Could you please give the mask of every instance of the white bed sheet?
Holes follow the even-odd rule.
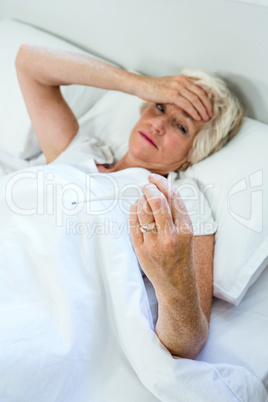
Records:
[[[234,306],[222,300],[214,299],[212,311],[210,335],[207,343],[199,355],[198,359],[212,363],[222,362],[241,365],[247,368],[262,380],[268,391],[268,295],[267,291],[268,287],[268,265],[262,274],[255,283],[248,291],[245,297],[238,306]]]
[[[1,263],[0,354],[0,401],[5,402],[12,400],[23,402],[47,401],[56,402],[63,400],[67,402],[93,400],[97,402],[106,401],[117,402],[141,400],[145,402],[199,401],[253,401],[264,402],[267,396],[261,382],[245,368],[227,364],[214,364],[184,359],[174,359],[161,344],[152,329],[152,318],[137,262],[129,241],[123,243],[104,233],[90,238],[66,234],[65,225],[55,228],[55,214],[32,216],[13,216],[3,202],[1,209]],[[55,174],[55,179],[68,184],[79,173],[48,165],[43,169]],[[33,201],[30,192],[36,190],[21,182],[19,188],[18,198],[27,210]],[[89,217],[80,213],[71,217],[78,223]],[[6,181],[2,180],[0,188],[2,201]]]
[[[268,333],[268,298],[267,294],[268,284],[268,265],[263,273],[249,290],[240,304],[236,306],[222,300],[213,298],[209,339],[197,358],[199,360],[211,363],[229,363],[245,367],[262,380],[268,392],[268,349],[267,345]],[[156,322],[157,314],[157,303],[154,291],[148,279],[144,279],[154,322]]]
[[[267,316],[268,306],[267,290],[268,284],[268,268],[250,290],[240,305],[236,307],[220,300],[214,300],[212,311],[210,336],[207,344],[198,357],[198,359],[212,363],[225,363],[241,365],[247,368],[263,381],[268,390],[268,349],[266,346],[267,342],[268,320]],[[0,177],[12,171],[29,166],[28,162],[11,160],[3,156],[2,170],[0,166]],[[74,374],[73,382],[67,381],[66,386],[57,392],[63,392],[61,400],[68,401],[71,396],[66,394],[70,390],[77,379],[79,372],[74,370]],[[44,364],[43,370],[47,370],[47,375],[50,370],[50,376],[46,377],[51,381],[50,386],[60,381],[53,373],[55,373],[55,366],[48,366],[52,361],[47,360]],[[65,353],[66,362],[73,363],[74,368],[76,363],[72,358],[71,350],[56,349],[57,345],[55,345],[54,353],[54,357]],[[39,376],[40,382],[36,389],[37,397],[40,401],[40,387],[43,379],[41,370],[39,374],[33,370],[33,375]],[[202,372],[197,370],[194,362],[189,364],[189,373],[190,377],[194,372],[197,376]],[[31,384],[21,384],[15,381],[13,391],[16,392],[16,387],[31,386]],[[156,310],[156,305],[154,299],[150,296],[152,307]],[[129,383],[125,383],[122,392],[127,392]],[[148,400],[156,400],[154,396],[148,394]],[[207,379],[209,380],[209,365],[207,368]],[[171,401],[166,394],[163,400]],[[157,392],[159,393],[159,385],[155,383]],[[146,383],[146,375],[142,372],[141,377],[145,378]],[[187,384],[197,388],[193,382]],[[133,382],[135,383],[137,377],[133,376]],[[144,389],[140,389],[140,397],[143,391],[145,393]],[[153,289],[147,289],[150,295]],[[148,346],[152,340],[148,338]],[[122,376],[126,376],[127,378],[127,374],[122,372]],[[12,355],[13,363],[16,356]],[[41,395],[42,399],[47,397],[45,395]],[[35,358],[29,354],[28,358]],[[219,389],[215,383],[215,390]],[[118,359],[125,358],[120,355]],[[24,338],[24,344],[28,340]],[[29,337],[29,343],[31,346],[31,340]],[[132,310],[136,315],[137,311]],[[187,362],[184,367],[187,369]],[[108,389],[111,384],[107,384]],[[123,320],[120,324],[124,325]],[[128,364],[125,368],[129,369]],[[66,371],[70,368],[65,367]],[[16,367],[19,369],[20,364]],[[134,355],[134,351],[130,351]],[[1,368],[5,368],[2,364]],[[233,373],[231,369],[229,373]],[[241,385],[243,381],[241,377]],[[205,387],[209,383],[205,383]],[[181,400],[179,396],[177,400]],[[114,373],[115,376],[119,373]],[[135,401],[135,396],[132,395]]]

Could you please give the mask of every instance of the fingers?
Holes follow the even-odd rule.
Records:
[[[206,121],[213,116],[213,105],[209,94],[199,85],[195,83],[196,79],[191,77],[182,74],[175,76],[170,76],[155,78],[157,77],[141,77],[143,81],[146,80],[146,86],[143,86],[143,90],[135,94],[139,97],[150,102],[175,104],[182,109],[194,119],[199,121],[202,119]]]
[[[187,81],[188,79],[189,85],[189,89],[200,99],[202,103],[205,107],[207,113],[210,118],[213,116],[213,107],[212,103],[211,98],[207,92],[198,85],[195,84],[194,81],[192,82],[191,78],[186,78]]]
[[[155,174],[149,176],[149,182],[155,185],[159,191],[163,194],[169,206],[170,212],[174,223],[176,227],[180,229],[181,232],[187,233],[191,234],[193,229],[192,228],[192,223],[190,218],[186,207],[179,193],[175,188],[171,186],[167,179],[160,175]]]
[[[144,195],[138,198],[137,208],[138,220],[140,224],[140,225],[149,224],[155,221],[153,212]]]
[[[181,97],[175,103],[189,114],[190,116],[196,120],[200,120],[200,117],[206,121],[213,116],[213,112],[212,103],[210,99],[208,94],[200,86],[195,84],[193,79],[190,78],[183,75],[176,76],[179,85],[178,92]]]
[[[182,109],[194,119],[200,121],[201,119],[200,115],[197,110],[193,105],[185,96],[185,90],[184,92],[184,97],[182,96],[177,96],[174,102],[173,102],[174,104]]]
[[[138,210],[137,212],[138,207],[138,203],[136,202],[130,207],[129,222],[130,232],[132,239],[134,247],[138,247],[142,245],[144,240],[142,233],[140,230],[140,223],[138,219]]]
[[[147,232],[152,234],[176,230],[181,234],[193,235],[192,223],[186,207],[177,189],[171,186],[167,179],[160,175],[154,174],[149,176],[149,183],[143,186],[142,190],[145,196],[140,197],[135,204],[131,206],[129,220],[131,234],[133,241],[135,247],[143,244],[144,238],[140,228],[141,226],[155,222],[156,224],[156,229],[149,232]]]
[[[156,223],[157,231],[163,231],[168,228],[173,228],[173,221],[171,211],[169,205],[165,196],[154,184],[148,184],[142,187],[142,191],[144,192],[145,196],[153,215],[153,219]],[[152,222],[152,219],[149,221]],[[149,219],[149,217],[146,218]]]
[[[189,90],[191,88],[186,88],[188,89],[184,89],[181,91],[181,95],[190,102],[191,106],[197,111],[198,116],[200,115],[203,120],[208,120],[209,118],[208,113],[205,106],[202,102],[201,100],[193,91]]]

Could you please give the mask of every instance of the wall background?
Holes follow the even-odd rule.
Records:
[[[178,74],[183,67],[194,67],[216,73],[227,80],[242,99],[246,107],[249,116],[268,123],[268,53],[267,49],[268,27],[268,9],[265,5],[268,0],[251,0],[252,4],[248,4],[248,0],[163,0],[136,0],[132,2],[121,0],[77,0],[73,1],[57,0],[0,0],[0,18],[15,18],[46,30],[70,41],[125,68],[134,69],[147,74],[156,75]]]

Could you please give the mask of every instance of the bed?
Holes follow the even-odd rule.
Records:
[[[241,130],[235,139],[219,152],[185,171],[181,178],[198,184],[211,208],[218,225],[216,236],[214,266],[214,293],[209,340],[195,361],[173,358],[158,340],[153,330],[157,314],[157,303],[152,285],[137,272],[129,272],[126,268],[130,262],[126,257],[117,260],[113,255],[121,256],[120,240],[112,238],[104,257],[101,246],[105,236],[100,232],[100,243],[91,245],[102,265],[101,273],[83,271],[87,250],[84,236],[66,236],[63,224],[53,233],[53,221],[47,217],[36,223],[31,216],[21,239],[18,231],[25,223],[25,216],[10,217],[5,205],[1,205],[0,256],[1,260],[0,355],[0,400],[22,402],[45,401],[62,402],[185,401],[266,401],[268,388],[268,300],[267,296],[268,276],[268,165],[267,156],[268,142],[267,109],[268,105],[267,56],[266,48],[268,5],[265,1],[173,1],[127,4],[120,0],[86,3],[82,0],[73,2],[38,3],[28,0],[23,3],[2,1],[0,13],[0,111],[0,161],[1,193],[19,172],[37,173],[40,166],[44,167],[45,161],[34,133],[16,81],[14,61],[19,45],[26,42],[86,53],[133,71],[154,75],[175,74],[185,66],[198,67],[218,74],[227,80],[242,99],[247,111]],[[101,142],[109,145],[118,159],[123,155],[127,146],[127,136],[139,115],[140,99],[116,92],[71,86],[63,88],[64,97],[75,112],[82,130]],[[63,177],[60,166],[57,171],[46,170],[45,184],[50,185],[50,173],[67,183],[80,179],[71,171]],[[17,236],[18,244],[6,237],[3,228]],[[27,183],[22,181],[17,194],[23,198]],[[48,254],[41,244],[40,238],[52,246]],[[79,244],[80,254],[76,254],[73,243]],[[40,224],[46,237],[40,237]],[[30,242],[34,243],[35,253],[30,249]],[[189,204],[194,194],[188,193]],[[12,270],[12,260],[18,269]],[[55,260],[64,262],[57,265]]]

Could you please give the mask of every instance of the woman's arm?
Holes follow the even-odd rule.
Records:
[[[45,155],[48,163],[54,160],[69,144],[78,131],[79,127],[77,120],[75,116],[63,98],[60,89],[61,85],[77,84],[115,90],[120,90],[131,93],[131,86],[134,85],[135,75],[102,62],[88,56],[82,55],[29,45],[22,45],[19,50],[16,60],[17,75],[22,92],[34,129],[39,141],[41,148]]]
[[[209,327],[213,289],[213,263],[214,235],[208,235],[204,236],[193,236],[193,253],[194,257],[187,265],[189,271],[195,270],[195,278],[192,283],[181,283],[177,290],[181,297],[170,297],[168,286],[158,299],[158,318],[156,326],[156,332],[160,340],[169,350],[173,355],[186,358],[195,358],[199,353],[205,344],[209,334]]]
[[[147,200],[141,198],[137,204],[132,206],[130,217],[130,225],[134,248],[143,270],[150,280],[155,289],[158,302],[158,318],[155,329],[159,338],[173,355],[186,358],[195,358],[203,347],[208,337],[212,298],[213,259],[214,235],[194,237],[191,222],[185,206],[176,190],[168,188],[167,180],[161,176],[156,175],[148,178],[154,185],[145,186],[143,190]],[[152,221],[152,213],[158,228],[154,231],[143,234],[140,231],[140,225]]]
[[[30,45],[22,45],[18,52],[16,60],[17,75],[24,99],[37,137],[48,162],[53,161],[69,144],[79,129],[77,119],[63,98],[60,89],[60,85],[67,85],[76,84],[96,87],[109,90],[116,90],[135,95],[147,101],[177,104],[195,119],[206,118],[207,113],[211,115],[211,103],[206,93],[186,77],[182,76],[155,78],[134,74],[110,65],[89,56]]]

